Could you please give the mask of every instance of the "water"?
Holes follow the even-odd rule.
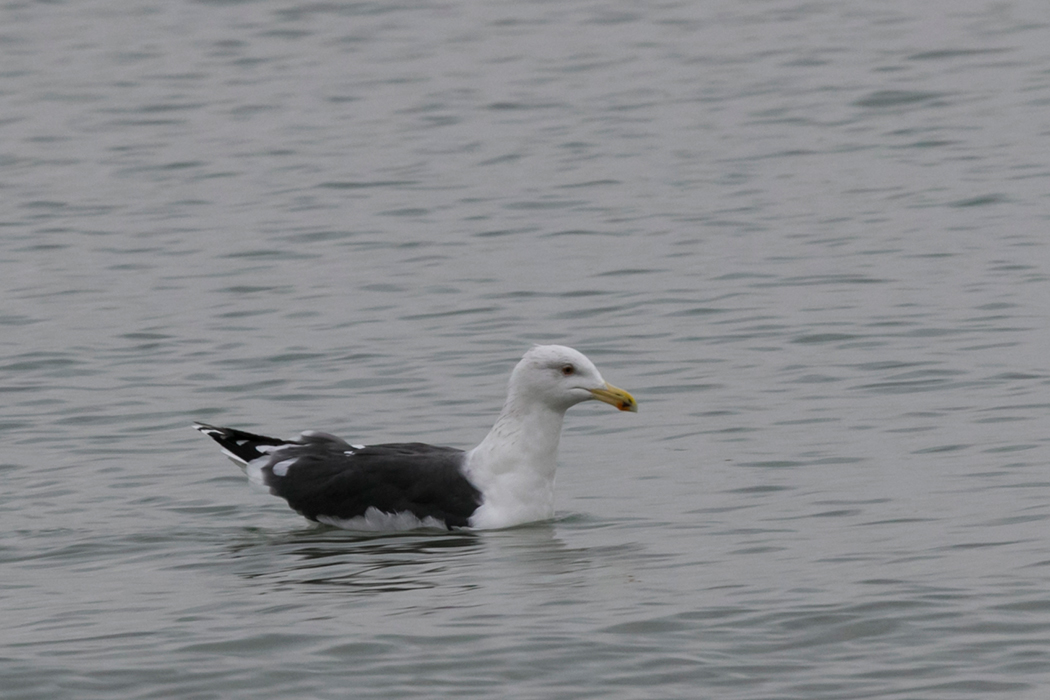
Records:
[[[1048,331],[1048,12],[1037,2],[440,3],[87,2],[4,4],[0,26],[0,393],[0,680],[5,700],[25,698],[828,698],[1044,698],[1050,683]],[[509,531],[367,537],[313,526],[256,490],[188,425],[195,419],[286,435],[314,427],[366,442],[418,439],[469,448],[488,431],[512,364],[532,342],[563,342],[589,353],[608,379],[640,399],[637,416],[590,404],[571,410],[562,440],[558,521]]]

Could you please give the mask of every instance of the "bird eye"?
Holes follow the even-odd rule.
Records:
[[[564,376],[572,376],[575,372],[575,367],[571,364],[562,365],[561,372]]]

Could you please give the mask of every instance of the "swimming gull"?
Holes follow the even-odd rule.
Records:
[[[580,352],[562,345],[533,346],[511,372],[505,404],[492,429],[480,444],[468,451],[419,443],[355,445],[327,433],[308,430],[292,441],[198,423],[193,427],[217,441],[226,455],[241,466],[251,481],[268,488],[271,493],[285,499],[294,510],[311,520],[351,530],[401,530],[419,528],[502,528],[553,518],[556,457],[564,414],[572,405],[592,399],[608,403],[623,411],[637,411],[636,401],[629,393],[606,382],[592,362]]]

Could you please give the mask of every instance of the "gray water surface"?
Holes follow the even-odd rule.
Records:
[[[3,698],[717,698],[721,700],[889,698],[1044,698],[1050,685],[1050,446],[1048,442],[1050,229],[1050,10],[1037,1],[353,3],[89,1],[0,5],[0,682]],[[641,403],[637,416],[587,404],[569,412],[561,446],[557,521],[503,531],[370,537],[312,525],[246,481],[190,424],[194,419],[286,436],[314,427],[360,442],[419,440],[470,448],[489,430],[514,362],[535,341],[574,345]]]

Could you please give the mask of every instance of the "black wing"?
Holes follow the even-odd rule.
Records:
[[[481,493],[464,476],[461,469],[465,452],[457,449],[416,443],[383,444],[365,447],[352,445],[334,436],[317,432],[306,432],[296,441],[287,441],[230,429],[198,424],[198,429],[216,440],[228,455],[239,461],[247,462],[249,476],[262,482],[272,493],[285,499],[294,510],[315,522],[320,517],[349,519],[361,516],[371,507],[388,514],[410,513],[421,520],[430,516],[450,527],[464,527],[481,502]]]
[[[261,470],[264,482],[274,495],[284,498],[293,509],[312,520],[325,516],[338,519],[348,519],[364,515],[370,507],[391,514],[408,512],[420,519],[432,517],[452,528],[469,525],[469,518],[481,503],[481,493],[462,475],[463,452],[457,449],[414,443],[378,445],[336,453],[313,446],[289,446],[275,451]]]

